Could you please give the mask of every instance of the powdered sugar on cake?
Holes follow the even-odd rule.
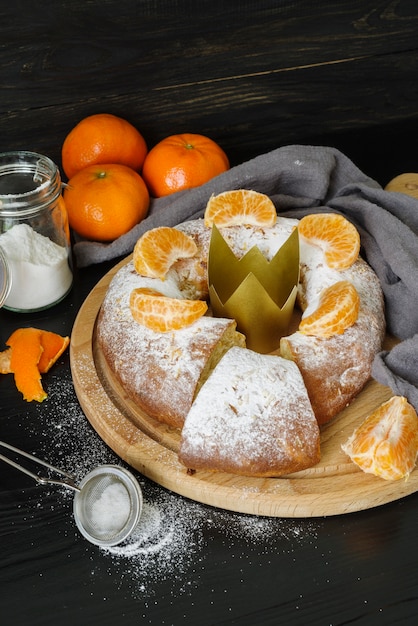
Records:
[[[319,461],[319,431],[300,372],[295,364],[273,355],[261,355],[249,350],[236,347],[226,353],[200,391],[186,419],[183,429],[179,458],[187,467],[194,468],[219,469],[245,475],[276,476],[306,468]]]
[[[249,227],[242,225],[237,225],[218,229],[236,256],[240,258],[253,247],[256,246],[269,262],[285,242],[298,224],[298,220],[278,216],[276,224],[272,227],[268,228],[264,227]],[[207,258],[210,243],[211,229],[204,227],[204,219],[198,219],[180,224],[176,227],[197,240],[201,256]]]

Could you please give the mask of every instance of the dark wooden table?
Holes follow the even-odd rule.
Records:
[[[369,511],[328,518],[294,519],[260,518],[213,509],[170,493],[137,474],[145,498],[144,518],[135,549],[131,541],[120,556],[86,542],[77,531],[72,514],[72,492],[59,487],[37,485],[32,479],[3,463],[0,475],[0,608],[2,625],[113,624],[189,624],[210,625],[327,624],[410,624],[418,610],[418,569],[416,565],[416,539],[418,512],[418,494]],[[12,376],[0,376],[0,438],[76,474],[79,479],[97,464],[108,462],[124,465],[90,427],[79,406],[72,384],[68,353],[43,377],[48,399],[41,404],[24,402],[14,386]],[[1,345],[18,325],[32,325],[68,335],[80,305],[109,265],[89,267],[77,272],[73,290],[63,302],[46,312],[29,315],[0,311],[0,339]]]
[[[147,0],[44,0],[3,3],[0,9],[0,149],[29,149],[44,153],[60,164],[60,149],[65,136],[83,116],[103,111],[123,116],[139,128],[150,147],[165,136],[180,132],[205,133],[220,143],[234,164],[289,143],[332,145],[338,147],[383,185],[400,172],[415,171],[418,130],[418,9],[415,0],[352,1],[320,0]]]

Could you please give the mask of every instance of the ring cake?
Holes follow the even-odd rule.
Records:
[[[200,219],[178,225],[175,230],[194,242],[195,251],[186,258],[174,258],[164,276],[141,275],[133,258],[115,274],[105,295],[97,321],[97,341],[109,368],[128,396],[150,417],[180,430],[179,459],[188,470],[216,470],[251,476],[281,476],[310,467],[320,460],[320,426],[333,418],[355,398],[370,378],[373,359],[381,348],[385,332],[384,303],[379,281],[372,269],[359,257],[342,269],[331,267],[322,246],[300,235],[300,276],[297,299],[303,321],[320,308],[324,292],[338,284],[347,285],[355,291],[358,303],[354,316],[344,329],[327,336],[320,336],[302,331],[302,322],[298,330],[280,339],[280,347],[272,354],[260,354],[245,347],[245,337],[237,330],[235,320],[212,316],[210,304],[206,313],[183,327],[162,331],[138,322],[132,311],[132,292],[142,292],[148,300],[155,294],[185,305],[197,300],[207,300],[209,291],[207,263],[212,227]],[[269,262],[300,222],[275,215],[274,224],[261,226],[244,224],[218,226],[222,236],[238,258],[256,245]]]

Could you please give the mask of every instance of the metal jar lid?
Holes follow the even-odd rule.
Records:
[[[11,284],[10,273],[8,263],[3,251],[0,246],[0,308],[2,307],[7,297],[10,290]]]

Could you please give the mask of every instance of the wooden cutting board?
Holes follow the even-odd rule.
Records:
[[[391,390],[371,380],[354,402],[335,419],[321,429],[321,462],[314,467],[282,478],[248,478],[220,472],[214,473],[202,471],[189,475],[177,458],[180,434],[177,430],[161,424],[140,411],[127,397],[106,367],[95,338],[96,319],[107,288],[113,276],[129,258],[117,265],[96,285],[80,309],[73,328],[70,347],[71,369],[76,393],[82,408],[91,424],[99,435],[119,457],[147,477],[166,488],[181,495],[209,505],[242,513],[293,518],[337,515],[372,508],[404,497],[418,490],[418,469],[413,470],[407,481],[386,481],[360,471],[341,450],[341,445],[369,413],[392,395]]]

